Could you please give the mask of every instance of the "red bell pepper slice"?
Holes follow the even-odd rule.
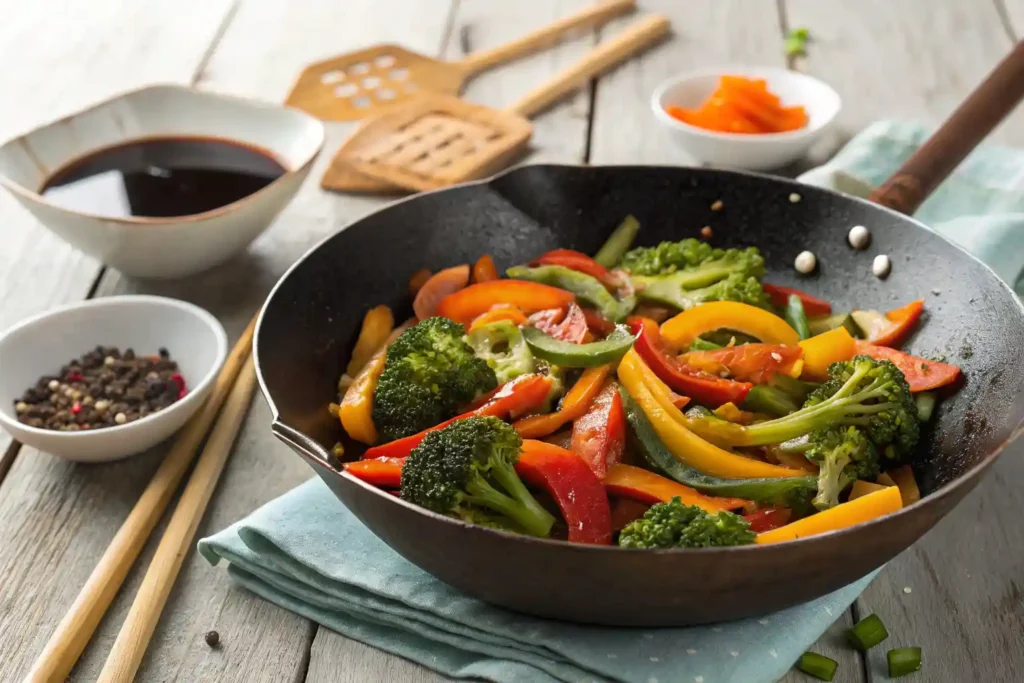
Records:
[[[679,361],[699,370],[718,376],[726,371],[732,379],[758,384],[766,383],[779,371],[788,374],[804,353],[801,347],[754,343],[713,350],[688,352],[679,357]]]
[[[616,497],[611,500],[611,514],[613,531],[620,531],[631,522],[641,518],[650,507],[650,504],[630,498],[620,497]]]
[[[475,283],[494,281],[499,279],[499,275],[493,260],[490,255],[485,254],[477,260],[472,269],[472,281]]]
[[[574,301],[565,308],[544,310],[533,314],[526,320],[542,331],[560,340],[579,344],[583,343],[586,338],[588,331],[587,321],[583,310]]]
[[[600,481],[584,461],[569,451],[547,442],[526,439],[515,470],[527,484],[547,491],[558,505],[568,528],[568,541],[576,543],[610,545],[612,535],[611,512],[606,492]]]
[[[637,337],[633,347],[642,359],[661,380],[674,390],[704,405],[716,407],[729,402],[739,405],[743,402],[752,387],[750,383],[720,378],[692,368],[670,355],[662,342],[657,323],[652,320],[644,318],[631,318],[627,321]]]
[[[546,399],[551,389],[551,381],[549,377],[537,374],[528,374],[516,378],[508,382],[500,388],[481,406],[421,432],[387,443],[371,447],[363,455],[364,460],[384,457],[405,458],[423,439],[427,433],[438,430],[460,419],[475,416],[493,416],[505,419],[511,415],[537,409]]]
[[[598,337],[604,337],[611,333],[615,328],[615,324],[605,318],[594,309],[587,308],[582,310],[588,327],[591,333]]]
[[[531,262],[531,266],[546,265],[557,265],[590,275],[600,281],[608,288],[614,290],[619,286],[619,279],[606,268],[598,263],[591,257],[581,252],[569,249],[555,249],[544,254]]]
[[[742,516],[750,523],[750,530],[756,533],[767,531],[783,526],[789,522],[792,516],[792,509],[784,507],[767,507],[754,512]]]
[[[888,360],[898,367],[903,373],[910,387],[910,391],[915,393],[939,388],[951,384],[957,380],[961,373],[961,369],[954,365],[928,360],[913,356],[891,348],[876,345],[860,340],[855,341],[856,354],[866,355],[879,360]]]
[[[587,413],[574,422],[570,450],[585,461],[599,478],[603,480],[609,467],[620,462],[625,448],[625,414],[616,382],[609,381],[592,401]]]
[[[521,280],[502,279],[473,284],[449,295],[439,301],[436,314],[467,325],[479,315],[489,310],[496,304],[512,304],[527,314],[546,309],[565,307],[576,298],[573,294],[565,290],[547,285]]]
[[[823,316],[831,314],[832,307],[830,303],[794,288],[769,284],[764,284],[762,289],[768,294],[773,305],[779,308],[785,308],[788,302],[788,298],[792,293],[799,297],[803,306],[805,314],[809,317]]]
[[[404,458],[386,457],[371,459],[366,459],[343,464],[343,469],[350,474],[363,481],[379,487],[397,489],[401,484],[401,475]]]
[[[876,329],[864,330],[867,335],[867,342],[880,346],[897,347],[903,342],[916,325],[923,313],[924,300],[916,300],[903,307],[886,312],[885,316],[888,324],[879,324]]]

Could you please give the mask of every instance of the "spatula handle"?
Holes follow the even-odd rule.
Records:
[[[1015,47],[922,146],[888,179],[870,196],[870,200],[907,215],[913,214],[925,200],[954,169],[1024,98],[1024,41],[1020,41]]]
[[[563,71],[548,82],[527,94],[518,101],[506,109],[527,118],[543,110],[558,100],[609,68],[623,61],[668,35],[670,28],[670,21],[662,15],[652,15],[630,27],[621,34],[611,39],[603,41],[581,60]]]
[[[457,63],[465,70],[467,77],[478,73],[495,66],[526,55],[551,45],[572,29],[597,26],[634,9],[636,5],[636,0],[605,0],[571,15],[560,19],[548,25],[510,42],[492,49],[473,53]]]

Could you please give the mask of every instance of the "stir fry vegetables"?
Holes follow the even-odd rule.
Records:
[[[830,303],[803,291],[762,282],[766,265],[757,247],[720,249],[693,238],[634,248],[640,223],[628,216],[594,257],[574,249],[554,249],[501,271],[489,255],[430,274],[421,270],[409,280],[415,318],[396,329],[390,308],[376,305],[366,316],[342,383],[343,394],[332,410],[350,438],[367,446],[358,459],[341,464],[347,474],[437,513],[506,532],[639,549],[674,549],[776,543],[834,531],[890,514],[921,499],[912,466],[923,427],[962,373],[958,367],[913,356],[896,349],[922,324],[923,302],[916,301],[883,314],[866,308],[834,313]]]

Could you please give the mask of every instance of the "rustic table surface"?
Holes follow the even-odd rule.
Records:
[[[153,82],[174,82],[280,102],[305,63],[370,44],[391,41],[447,58],[500,43],[585,5],[589,0],[520,0],[510,3],[475,0],[208,0],[204,2],[53,0],[18,4],[0,24],[0,137],[8,137],[120,91]],[[641,0],[642,9],[664,12],[673,19],[675,37],[536,119],[532,159],[576,163],[685,163],[650,117],[647,98],[658,81],[685,69],[742,62],[785,65],[781,39],[789,27],[809,27],[814,39],[807,58],[790,65],[828,80],[844,98],[841,129],[847,135],[880,116],[905,116],[937,124],[1024,33],[1024,0],[787,0],[748,2],[713,0]],[[840,643],[841,628],[857,615],[878,612],[899,644],[923,647],[927,681],[1012,681],[1024,670],[1024,528],[1022,524],[1024,460],[1005,457],[967,501],[921,541],[893,561],[815,649],[840,660],[839,682],[885,680],[884,647],[861,659]],[[25,674],[165,453],[161,448],[121,463],[78,466],[19,445],[0,432],[0,679],[13,682]],[[324,193],[317,185],[327,160],[351,127],[329,123],[328,146],[298,197],[245,255],[198,278],[163,284],[134,282],[62,243],[0,192],[0,328],[61,303],[124,292],[156,293],[193,301],[217,315],[231,334],[237,336],[283,271],[312,244],[386,201]],[[427,669],[352,641],[234,587],[222,568],[212,568],[192,551],[186,560],[137,678],[146,681],[307,681],[442,680]],[[257,398],[198,534],[214,533],[311,476],[309,469],[270,436],[267,406]],[[466,98],[500,107],[576,58],[600,36],[598,32],[479,77],[467,86]],[[156,543],[153,538],[72,675],[74,681],[94,680],[118,631]],[[1024,116],[1019,113],[993,134],[996,141],[1024,147]],[[211,651],[201,637],[211,628],[220,632],[223,646]]]

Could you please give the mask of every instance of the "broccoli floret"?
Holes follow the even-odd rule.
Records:
[[[664,242],[655,247],[633,249],[625,255],[620,266],[634,276],[655,276],[680,272],[678,283],[684,288],[691,289],[707,286],[736,273],[749,277],[761,278],[765,271],[764,260],[756,246],[743,249],[734,248],[725,250],[712,248],[708,245],[692,238],[688,238],[677,243]]]
[[[694,505],[684,505],[678,496],[667,502],[655,504],[644,513],[643,517],[630,523],[619,533],[619,545],[623,547],[644,549],[665,548],[692,548],[743,545],[753,543],[756,534],[749,529],[749,523],[741,517],[728,511],[709,513]]]
[[[495,417],[471,417],[456,421],[442,429],[430,432],[406,459],[402,469],[400,495],[403,499],[439,513],[454,516],[469,522],[493,527],[522,529],[527,534],[543,537],[548,535],[555,520],[536,500],[525,487],[514,469],[521,451],[522,439],[511,426]]]
[[[484,360],[495,373],[498,384],[503,384],[521,375],[533,372],[535,365],[533,355],[523,336],[519,327],[509,320],[500,320],[480,327],[469,333],[466,340],[476,356]]]
[[[373,422],[382,438],[389,441],[422,431],[456,415],[465,405],[497,386],[495,373],[484,360],[477,358],[464,340],[465,326],[442,317],[432,317],[421,322],[402,333],[388,348],[384,367],[375,390],[372,414]]]
[[[777,444],[838,425],[859,427],[882,455],[895,461],[911,454],[921,434],[915,403],[902,372],[890,362],[857,355],[852,360],[834,363],[829,368],[829,380],[810,394],[801,409],[786,416],[746,426],[726,422],[697,419],[688,421],[692,430],[721,446],[757,446]]]
[[[771,302],[757,277],[736,273],[729,274],[726,278],[707,286],[695,289],[687,289],[683,283],[691,278],[690,272],[684,270],[660,276],[635,276],[634,280],[640,300],[664,304],[682,310],[686,310],[703,303],[718,301],[732,301],[744,303],[767,309]]]
[[[839,495],[857,479],[872,480],[880,473],[878,453],[874,445],[861,429],[855,426],[837,426],[813,431],[809,436],[805,456],[819,466],[818,493],[812,502],[820,511],[839,504]]]

